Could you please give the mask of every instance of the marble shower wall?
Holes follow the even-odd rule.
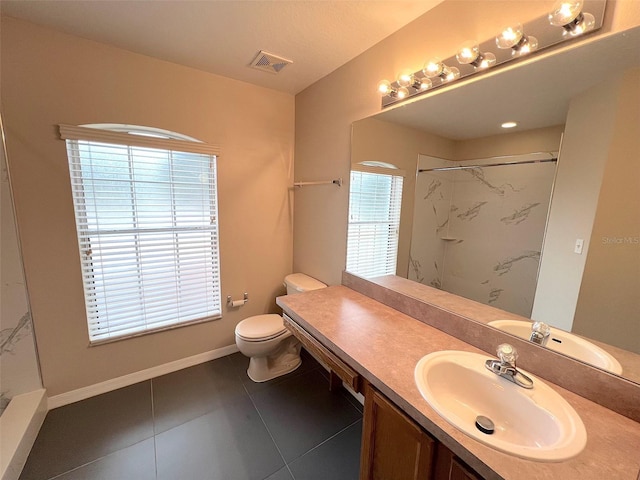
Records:
[[[4,154],[0,151],[1,163],[1,177],[0,188],[1,202],[0,231],[0,392],[0,413],[4,410],[13,396],[42,388],[36,352],[30,311],[15,223],[7,169]]]
[[[461,169],[457,170],[425,172],[419,174],[416,183],[416,198],[409,270],[409,279],[530,318],[535,291],[538,268],[556,164],[551,162]]]

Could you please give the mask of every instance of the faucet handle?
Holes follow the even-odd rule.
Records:
[[[502,364],[507,364],[515,366],[518,355],[517,350],[510,344],[505,343],[501,344],[497,347],[497,356],[499,360],[500,360]]]
[[[533,323],[532,327],[532,331],[538,333],[542,334],[543,336],[547,336],[551,333],[550,332],[551,329],[549,325],[541,321],[537,321]]]
[[[534,343],[544,346],[546,343],[550,334],[551,329],[550,326],[545,323],[540,321],[533,322],[531,335],[529,340]]]

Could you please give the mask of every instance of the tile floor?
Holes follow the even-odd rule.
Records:
[[[303,365],[289,375],[261,384],[253,383],[246,375],[248,359],[239,353],[156,378],[53,410],[48,413],[20,479],[99,480],[145,480],[149,479],[178,480],[356,480],[358,476],[362,417],[362,406],[347,391],[329,392],[327,372],[309,355],[303,355]]]

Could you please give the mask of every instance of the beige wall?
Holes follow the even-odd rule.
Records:
[[[564,124],[555,126],[535,129],[519,132],[515,132],[456,142],[453,159],[461,161],[472,159],[487,158],[498,156],[524,154],[540,152],[558,152],[564,128]]]
[[[617,110],[610,149],[608,154],[583,277],[578,298],[573,327],[575,332],[640,354],[640,161],[637,156],[640,149],[640,69],[635,69],[626,73],[622,80],[617,100]]]
[[[468,38],[489,39],[506,24],[520,22],[546,14],[554,1],[506,1],[448,0],[314,84],[296,96],[296,139],[295,172],[296,180],[314,180],[322,178],[348,178],[350,159],[350,123],[380,111],[380,99],[374,87],[381,78],[393,79],[401,69],[419,70],[429,56],[449,57]],[[294,269],[308,273],[329,284],[339,284],[345,264],[348,199],[348,184],[339,189],[308,189],[297,192],[294,225]],[[604,27],[597,35],[628,28],[640,24],[640,2],[625,0],[620,2],[608,1]],[[460,88],[454,84],[450,88]]]
[[[570,104],[558,165],[552,201],[540,265],[538,285],[532,313],[532,319],[544,321],[554,326],[571,331],[579,291],[588,250],[605,165],[611,149],[621,85],[619,77],[610,79],[575,97]],[[582,254],[573,253],[576,239],[582,239],[584,243]]]
[[[234,344],[234,325],[249,315],[275,311],[274,295],[283,293],[282,278],[292,270],[292,196],[288,187],[292,183],[294,132],[294,100],[293,96],[172,64],[8,18],[2,18],[2,106],[6,127],[8,154],[15,194],[15,200],[44,385],[51,396],[179,359]],[[65,145],[58,137],[56,124],[119,123],[151,126],[179,132],[222,147],[222,154],[218,164],[222,294],[240,297],[245,290],[251,296],[248,305],[229,312],[225,306],[220,320],[89,348]]]

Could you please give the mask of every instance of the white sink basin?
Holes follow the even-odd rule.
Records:
[[[546,347],[550,349],[618,375],[622,374],[622,367],[618,361],[606,351],[582,338],[565,331],[551,327],[551,332]],[[521,338],[529,339],[531,332],[531,327],[532,323],[526,321],[510,320],[496,320],[489,322],[489,325]]]
[[[491,357],[468,352],[454,351],[442,351],[427,355],[418,362],[415,369],[415,381],[422,396],[436,412],[452,425],[471,437],[500,451],[526,459],[550,462],[566,460],[579,454],[586,446],[586,431],[579,416],[566,400],[539,379],[526,372],[522,371],[534,381],[533,389],[526,389],[485,369],[485,361]],[[475,425],[478,415],[488,417],[496,426],[493,434],[482,433]]]

